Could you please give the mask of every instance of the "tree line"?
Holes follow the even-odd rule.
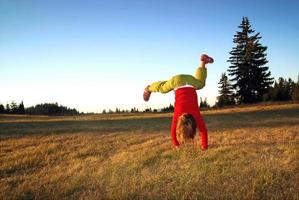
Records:
[[[12,101],[11,104],[6,104],[5,108],[4,105],[0,104],[0,113],[11,114],[25,114],[25,110],[24,106],[23,101],[19,104],[18,104],[14,101]]]
[[[157,108],[152,109],[154,108],[147,108],[142,111],[141,111],[137,108],[135,107],[128,110],[129,109],[125,109],[115,108],[115,110],[109,109],[108,111],[105,109],[102,110],[102,114],[106,114],[119,113],[150,113],[165,112],[164,113],[168,112],[172,112],[174,111],[174,107],[171,103],[170,105],[162,108],[156,109]]]
[[[268,66],[265,65],[268,63],[266,51],[268,48],[260,43],[261,35],[253,30],[247,17],[243,17],[241,24],[237,27],[241,29],[234,36],[233,42],[235,45],[230,52],[230,56],[228,60],[230,64],[228,71],[228,77],[225,72],[221,74],[221,77],[219,83],[219,94],[215,106],[218,107],[226,106],[230,105],[254,103],[265,101],[278,101],[299,100],[299,76],[297,83],[290,79],[287,80],[281,77],[276,82],[272,76]]]
[[[10,104],[6,104],[6,106],[0,104],[0,114],[19,114],[40,115],[68,115],[89,114],[95,114],[93,113],[79,113],[76,109],[72,109],[65,106],[59,105],[57,104],[59,103],[51,103],[37,104],[37,105],[26,108],[25,107],[23,101],[22,102],[18,104],[14,101],[13,100]],[[124,113],[133,113],[148,112],[152,113],[153,112],[164,112],[164,113],[168,112],[172,112],[174,111],[174,107],[172,104],[168,104],[170,105],[159,109],[156,109],[148,108],[142,111],[135,107],[130,109],[124,109],[116,108],[115,110],[109,109],[108,110],[104,109],[103,108],[102,114]],[[205,102],[206,104],[206,100],[205,98]]]
[[[291,79],[289,78],[288,80],[281,77],[277,80],[279,81],[275,81],[274,85],[270,87],[268,93],[267,92],[264,96],[264,100],[267,101],[291,101],[289,100],[295,101],[299,101],[299,75],[298,78],[297,82],[295,82]]]
[[[11,114],[21,114],[40,115],[75,115],[80,114],[77,110],[73,108],[73,109],[66,107],[67,106],[58,105],[58,103],[51,103],[37,104],[37,105],[26,108],[25,109],[23,101],[19,104],[18,104],[14,101],[13,100],[10,104],[6,104],[5,108],[1,103],[0,106],[0,113]]]

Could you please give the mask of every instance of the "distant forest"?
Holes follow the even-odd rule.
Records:
[[[23,101],[19,104],[18,104],[14,101],[13,100],[10,104],[6,104],[6,106],[0,104],[0,114],[20,114],[39,115],[60,116],[69,115],[90,114],[96,114],[94,113],[85,113],[81,112],[81,113],[74,108],[69,108],[65,106],[59,105],[57,104],[59,103],[51,103],[37,104],[37,105],[26,108],[25,107]],[[169,105],[160,109],[156,109],[148,108],[142,111],[140,111],[136,108],[135,107],[129,110],[122,110],[118,108],[114,110],[108,109],[110,110],[103,109],[102,114],[124,113],[130,113],[149,112],[153,113],[160,112],[173,112],[174,108],[172,104]],[[205,98],[205,103],[202,105],[206,104],[206,99]]]
[[[61,105],[58,105],[58,103],[48,103],[40,104],[26,108],[25,109],[23,101],[19,104],[18,104],[14,101],[10,104],[6,104],[5,108],[1,103],[0,106],[0,113],[11,114],[21,114],[40,115],[75,115],[80,114],[75,108],[71,109]]]

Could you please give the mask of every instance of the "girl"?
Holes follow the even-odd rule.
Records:
[[[146,86],[143,96],[144,100],[148,101],[152,92],[166,93],[172,90],[176,91],[175,92],[175,96],[174,113],[172,121],[171,130],[172,142],[175,147],[177,147],[187,141],[193,141],[196,131],[196,126],[199,130],[201,135],[201,149],[207,149],[208,145],[207,130],[203,119],[200,113],[198,103],[197,95],[196,91],[204,87],[207,75],[207,70],[205,66],[206,64],[214,62],[213,58],[209,57],[208,55],[202,54],[200,58],[200,66],[196,69],[195,76],[183,74],[177,75],[173,77],[167,81],[161,81],[155,82],[150,85]]]

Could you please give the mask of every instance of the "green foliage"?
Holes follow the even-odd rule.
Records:
[[[260,33],[253,33],[255,32],[251,27],[250,23],[247,17],[243,17],[242,24],[238,27],[242,30],[237,32],[234,37],[233,41],[236,45],[230,53],[230,57],[228,61],[232,64],[228,68],[229,75],[233,77],[229,80],[233,82],[232,87],[236,90],[235,96],[238,103],[250,103],[262,101],[263,96],[268,90],[271,84],[273,83],[269,69],[266,65],[268,62],[266,58],[266,53],[267,47],[261,45],[259,41],[261,38]]]
[[[5,109],[3,105],[1,103],[0,105],[0,113],[5,113]]]
[[[6,104],[5,108],[1,103],[0,106],[0,113],[13,114],[25,114],[25,111],[23,101],[18,105],[15,101],[12,101],[11,104]]]
[[[153,112],[152,109],[153,108],[147,108],[143,111],[146,112]]]
[[[115,113],[120,113],[122,111],[118,108],[116,108],[115,111]]]
[[[6,114],[9,114],[11,111],[10,105],[8,104],[6,104],[5,111]]]
[[[298,82],[293,84],[292,87],[292,100],[297,101],[299,101],[299,80]]]
[[[153,113],[161,112],[166,113],[170,112],[174,112],[174,106],[172,104],[168,104],[170,105],[162,108],[156,109],[155,107],[154,109],[150,108],[146,108],[143,112],[150,113],[154,112]]]
[[[17,113],[20,114],[25,114],[25,109],[23,101],[19,104]]]
[[[60,106],[56,103],[52,103],[38,104],[38,105],[27,108],[25,108],[23,101],[19,104],[18,104],[14,101],[13,100],[10,104],[6,104],[5,108],[1,103],[0,106],[0,113],[13,114],[24,114],[43,115],[75,115],[80,113],[75,109],[71,109],[61,105]]]
[[[275,81],[274,86],[270,87],[269,91],[268,93],[264,95],[264,100],[267,101],[286,101],[295,100],[293,101],[299,100],[299,82],[295,83],[292,79],[289,78],[288,80],[281,77],[277,80],[279,81]]]
[[[18,113],[18,106],[16,102],[14,101],[12,101],[10,105],[10,112],[15,114]]]
[[[25,113],[27,114],[40,115],[75,115],[80,113],[75,109],[71,109],[61,105],[58,105],[58,103],[46,103],[44,104],[39,104],[35,106],[30,107],[25,109]]]
[[[207,102],[207,98],[206,97],[203,101],[201,97],[200,96],[200,105],[199,106],[201,109],[210,108],[210,106]]]
[[[138,109],[134,107],[135,108],[131,108],[131,113],[138,113],[140,111]]]
[[[222,107],[228,105],[234,105],[235,103],[233,95],[232,86],[226,74],[227,73],[222,73],[221,78],[218,84],[219,84],[219,89],[218,91],[220,95],[217,98],[216,106],[218,107]]]
[[[162,108],[162,112],[174,112],[174,106],[171,104],[167,107]]]

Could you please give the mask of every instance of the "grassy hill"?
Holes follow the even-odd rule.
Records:
[[[198,135],[194,147],[183,147],[177,151],[172,148],[169,130],[171,119],[171,114],[131,114],[97,115],[69,117],[26,116],[12,115],[0,115],[0,199],[299,199],[299,104],[288,104],[284,105],[261,105],[202,112],[209,131],[209,149],[205,151],[200,151]]]

